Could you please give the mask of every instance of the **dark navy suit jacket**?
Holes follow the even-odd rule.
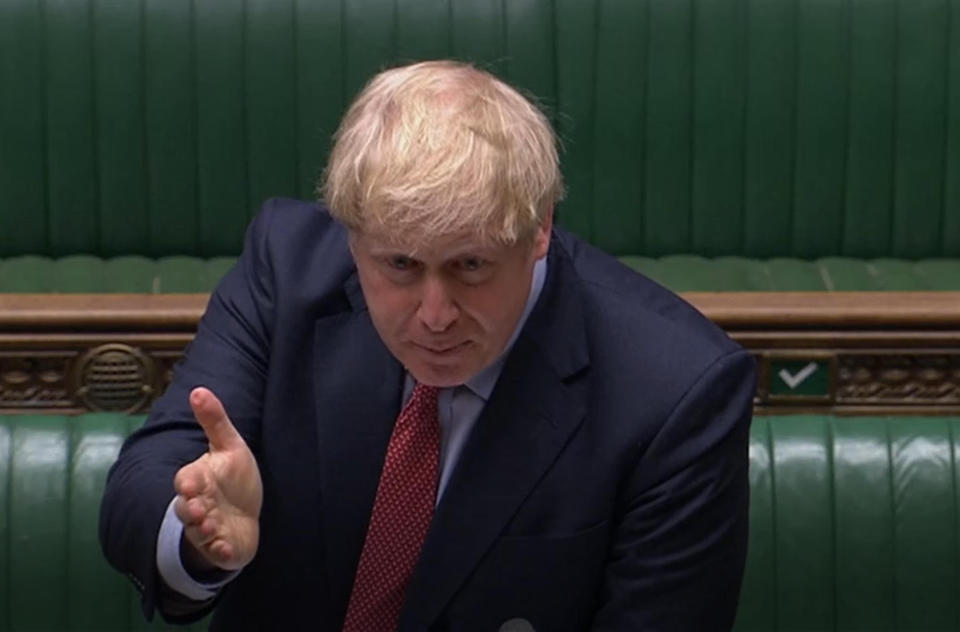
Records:
[[[536,630],[676,630],[685,632],[729,629],[734,615],[745,557],[748,506],[747,443],[754,382],[753,358],[681,299],[558,228],[550,241],[548,274],[542,294],[516,342],[439,503],[401,614],[400,630],[496,630],[508,619],[524,619]],[[214,629],[340,630],[393,421],[399,412],[404,373],[374,331],[347,247],[346,233],[320,205],[273,199],[251,224],[242,256],[216,289],[185,359],[145,425],[127,441],[109,479],[102,506],[101,539],[107,558],[142,587],[146,612],[167,608],[154,560],[157,535],[177,469],[206,451],[206,439],[190,413],[187,397],[193,386],[208,385],[224,402],[228,413],[257,457],[264,485],[260,548],[253,562],[223,591],[215,606]]]

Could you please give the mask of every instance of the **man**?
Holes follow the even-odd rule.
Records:
[[[215,629],[408,630],[725,630],[732,624],[745,556],[748,495],[746,448],[754,381],[751,357],[682,300],[553,225],[553,208],[563,192],[553,134],[544,116],[517,92],[483,71],[455,62],[428,62],[386,71],[374,78],[352,104],[337,134],[322,190],[328,206],[271,200],[249,228],[243,255],[215,292],[184,361],[145,425],[127,441],[109,479],[103,503],[100,536],[108,559],[140,588],[148,617],[157,607],[171,620],[197,619],[215,606]]]

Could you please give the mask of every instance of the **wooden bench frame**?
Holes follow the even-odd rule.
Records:
[[[810,293],[688,293],[683,296],[754,353],[758,362],[759,380],[755,404],[758,413],[825,412],[837,414],[960,414],[960,292]],[[173,367],[192,337],[208,298],[207,294],[103,295],[0,294],[0,413],[113,411],[142,412],[169,381]]]

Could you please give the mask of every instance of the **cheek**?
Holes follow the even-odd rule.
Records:
[[[399,287],[387,280],[381,275],[374,273],[367,275],[361,275],[361,284],[367,306],[372,318],[382,333],[388,334],[396,332],[405,326],[415,306],[415,300],[410,291]]]
[[[522,314],[528,298],[531,285],[532,273],[532,264],[528,267],[518,265],[502,277],[500,283],[483,297],[483,304],[479,311],[485,315],[486,329],[505,341],[513,332],[518,320]]]
[[[464,311],[480,330],[489,336],[497,338],[507,337],[511,334],[522,309],[522,302],[525,296],[520,297],[508,287],[495,287],[472,293],[465,298],[462,304]]]

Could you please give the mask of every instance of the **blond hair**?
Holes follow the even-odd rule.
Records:
[[[376,230],[406,243],[423,244],[433,238],[469,232],[496,243],[511,244],[531,237],[564,192],[554,133],[544,114],[526,98],[491,74],[464,63],[449,61],[430,61],[387,70],[375,76],[354,100],[334,137],[334,145],[319,191],[335,217],[352,230]]]

